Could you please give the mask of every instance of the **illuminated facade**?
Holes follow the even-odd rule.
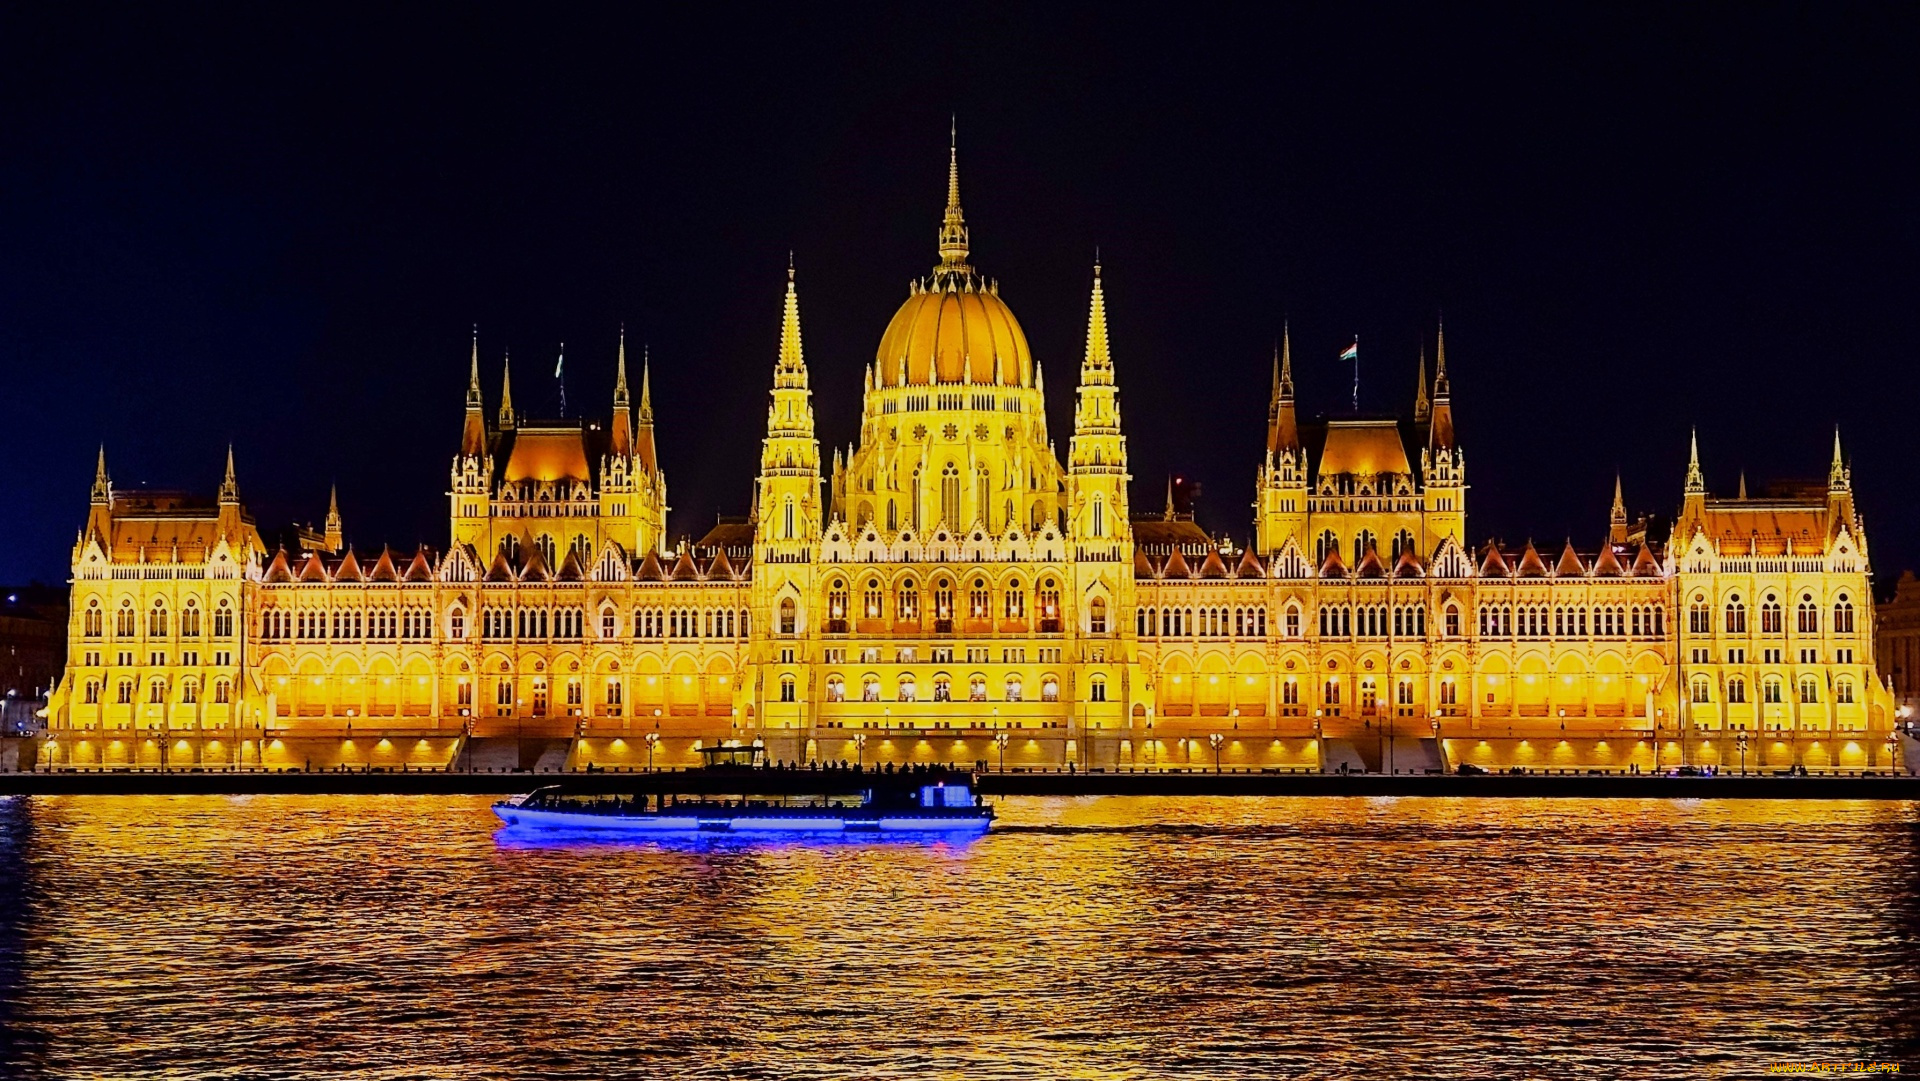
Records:
[[[1134,516],[1105,299],[1097,266],[1065,460],[1047,430],[1042,369],[996,285],[973,269],[953,164],[936,267],[912,287],[866,370],[858,443],[821,457],[794,278],[789,270],[753,513],[690,544],[668,543],[666,493],[645,370],[637,411],[630,406],[623,344],[610,422],[540,422],[514,413],[509,380],[490,424],[474,347],[462,434],[450,475],[448,548],[404,554],[347,550],[337,512],[297,553],[267,546],[242,507],[231,456],[215,501],[113,490],[102,453],[87,523],[74,548],[70,662],[52,701],[45,764],[462,768],[688,765],[714,740],[762,740],[776,760],[954,761],[1026,766],[1432,770],[1461,764],[1578,770],[1683,765],[1885,769],[1895,757],[1893,698],[1875,670],[1866,544],[1838,443],[1825,487],[1722,500],[1708,497],[1695,450],[1671,541],[1651,543],[1616,494],[1604,541],[1591,551],[1471,546],[1466,537],[1467,461],[1454,426],[1443,336],[1407,419],[1299,419],[1288,350],[1277,356],[1249,547],[1213,539],[1182,515]]]

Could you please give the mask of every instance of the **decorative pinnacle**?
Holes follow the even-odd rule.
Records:
[[[653,420],[653,411],[651,403],[650,386],[650,347],[643,343],[643,373],[639,413],[639,424],[651,426]]]
[[[1697,428],[1690,430],[1690,457],[1685,484],[1686,494],[1705,494],[1705,486],[1698,453]]]
[[[1627,517],[1626,510],[1624,506],[1623,493],[1621,478],[1617,471],[1615,489],[1610,515],[1611,520],[1615,522],[1625,522]]]
[[[1283,320],[1283,331],[1280,356],[1279,387],[1282,400],[1291,400],[1294,392],[1291,368],[1290,343],[1290,324]]]
[[[219,499],[223,502],[233,501],[237,499],[237,485],[232,444],[229,443],[227,450],[224,476],[219,489]]]
[[[1446,360],[1444,348],[1444,322],[1442,317],[1437,326],[1436,370],[1433,395],[1436,400],[1442,400],[1450,397],[1450,386],[1446,370]]]
[[[1424,345],[1420,349],[1418,366],[1415,408],[1415,416],[1417,420],[1425,421],[1430,416],[1430,408],[1427,389],[1426,368],[1426,362],[1424,354]]]
[[[624,324],[621,324],[617,357],[616,384],[614,398],[614,409],[626,408],[629,403],[629,394],[626,369],[626,360],[624,340]]]
[[[470,410],[482,410],[483,402],[479,379],[477,340],[477,322],[473,328],[472,347],[470,357],[470,377],[465,406]]]
[[[1843,460],[1840,438],[1839,427],[1836,423],[1834,439],[1833,455],[1830,467],[1830,489],[1838,491],[1847,489],[1850,485],[1850,478]]]
[[[510,350],[506,350],[503,361],[503,388],[501,404],[499,412],[499,426],[504,429],[514,428],[515,420],[511,398],[510,355]]]
[[[108,474],[104,450],[104,443],[100,445],[96,468],[96,475],[91,489],[93,502],[102,503],[109,501],[110,497],[110,482]]]

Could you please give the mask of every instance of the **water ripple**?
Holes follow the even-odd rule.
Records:
[[[1643,1077],[1756,1074],[1772,1061],[1898,1060],[1915,1050],[1920,1012],[1920,811],[1911,805],[1855,803],[1337,799],[1007,799],[994,832],[971,842],[543,839],[498,830],[482,798],[72,798],[0,801],[0,1076],[28,1078],[583,1078],[898,1078]]]

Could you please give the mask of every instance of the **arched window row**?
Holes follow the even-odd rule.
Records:
[[[647,607],[635,609],[633,616],[634,637],[640,639],[663,640],[736,639],[745,638],[749,632],[749,615],[747,610],[729,608]],[[783,601],[783,620],[792,614],[790,608],[792,601]],[[782,633],[793,633],[790,629]]]

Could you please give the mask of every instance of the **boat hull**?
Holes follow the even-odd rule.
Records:
[[[769,834],[782,833],[980,833],[990,828],[991,815],[927,815],[863,814],[804,816],[737,814],[609,814],[533,809],[503,803],[493,805],[494,814],[508,827],[517,828],[650,835],[713,833]]]

